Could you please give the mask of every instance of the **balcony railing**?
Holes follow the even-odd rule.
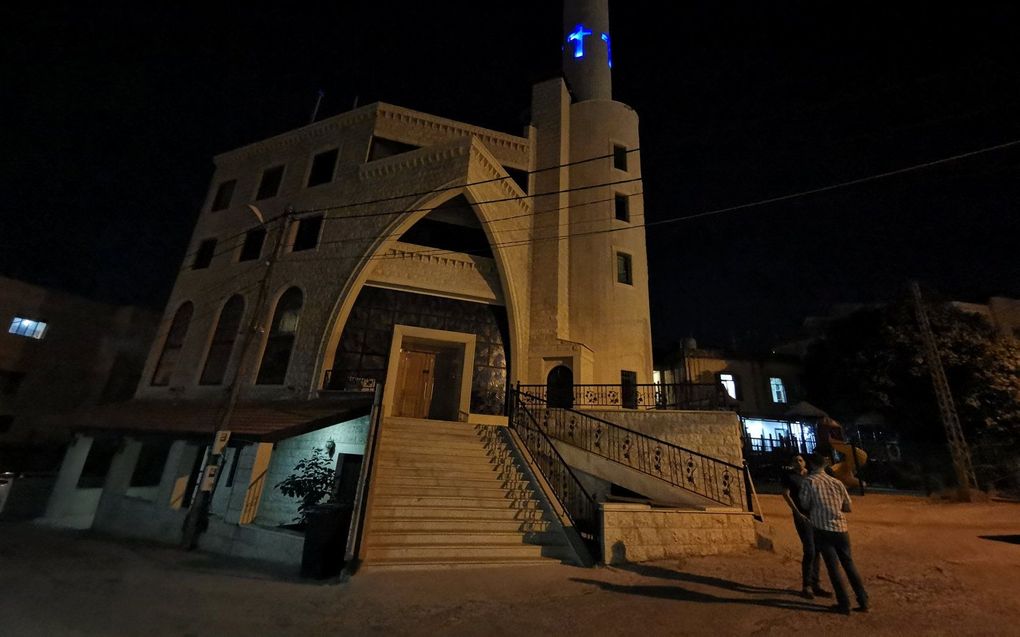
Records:
[[[520,389],[526,401],[529,397],[553,407],[582,409],[590,408],[656,409],[677,410],[724,410],[732,408],[733,402],[720,383],[684,383],[675,384],[596,385],[588,384],[560,388],[543,385],[522,385]]]

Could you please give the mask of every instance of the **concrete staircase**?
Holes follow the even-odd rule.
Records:
[[[394,418],[382,422],[367,522],[365,563],[367,567],[380,566],[550,563],[554,560],[575,562],[576,558],[561,527],[514,458],[503,436],[493,428],[450,422]]]

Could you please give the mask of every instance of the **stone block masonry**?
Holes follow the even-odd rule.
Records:
[[[742,462],[742,455],[739,418],[734,412],[722,411],[624,410],[594,410],[584,409],[583,412],[644,434],[739,466]]]
[[[699,511],[684,509],[656,508],[643,504],[619,503],[603,503],[602,508],[602,536],[604,561],[608,564],[617,564],[738,552],[753,548],[756,544],[753,516],[749,513],[713,510]]]

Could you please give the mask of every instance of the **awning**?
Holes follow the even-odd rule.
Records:
[[[160,433],[184,435],[211,435],[221,427],[226,405],[206,402],[134,400],[128,402],[105,405],[47,416],[48,423],[78,431],[101,430],[151,434]],[[234,409],[229,422],[224,428],[234,435],[267,442],[280,440],[370,414],[372,398],[371,393],[350,393],[338,397],[301,401],[281,401],[238,404]]]

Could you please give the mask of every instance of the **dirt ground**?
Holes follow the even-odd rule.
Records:
[[[116,542],[86,534],[58,532],[31,525],[0,525],[0,634],[6,637],[82,635],[155,636],[306,635],[512,635],[541,634],[588,635],[855,635],[1020,635],[1020,503],[951,504],[904,496],[871,494],[856,498],[850,521],[854,553],[872,599],[872,612],[847,617],[828,612],[826,599],[810,603],[798,597],[799,544],[781,499],[764,495],[761,502],[775,541],[774,551],[638,565],[632,567],[583,569],[564,565],[403,571],[364,571],[346,583],[312,584],[258,567],[147,544]],[[981,536],[1005,536],[1013,542],[985,539]]]

